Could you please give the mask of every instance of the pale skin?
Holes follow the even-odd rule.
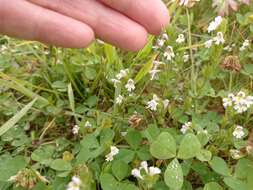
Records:
[[[147,37],[148,33],[158,35],[169,22],[169,17],[167,9],[161,0],[0,0],[0,34],[4,34],[10,36],[22,39],[39,41],[43,43],[62,47],[73,48],[83,48],[88,46],[95,38],[95,37],[105,41],[125,50],[137,51],[144,47],[147,41]]]

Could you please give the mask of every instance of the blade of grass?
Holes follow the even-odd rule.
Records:
[[[4,124],[0,127],[0,136],[1,136],[13,127],[14,127],[17,122],[31,109],[33,105],[36,101],[38,99],[35,99],[28,104],[15,115]]]

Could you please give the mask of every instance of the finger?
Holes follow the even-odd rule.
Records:
[[[59,0],[55,1],[49,0],[28,0],[30,1],[50,9],[54,10],[78,20],[82,21],[92,27],[96,35],[101,39],[105,41],[113,44],[123,49],[131,50],[136,51],[142,48],[146,44],[147,38],[147,31],[141,25],[130,19],[124,15],[114,10],[95,0]]]
[[[169,23],[169,16],[167,8],[161,0],[100,0],[100,1],[113,8],[117,10],[131,18],[135,20],[139,23],[143,25],[150,33],[157,34]]]
[[[94,34],[91,28],[85,24],[68,17],[52,11],[43,8],[23,0],[0,0],[0,33],[24,39],[40,41],[47,44],[53,44],[59,46],[76,48],[85,47],[91,43],[94,38]]]

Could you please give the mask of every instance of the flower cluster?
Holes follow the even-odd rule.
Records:
[[[73,176],[71,182],[70,181],[67,187],[67,190],[80,190],[81,188],[82,183],[79,177],[75,176]]]
[[[246,111],[250,108],[253,103],[253,96],[246,96],[246,94],[242,91],[241,91],[236,94],[237,95],[232,94],[232,93],[227,96],[229,97],[223,98],[223,104],[224,108],[231,107],[238,113],[242,113]]]
[[[191,127],[192,125],[192,122],[185,122],[187,123],[183,124],[180,130],[184,135]]]
[[[114,85],[116,87],[118,86],[116,85],[122,82],[120,80],[128,76],[129,72],[129,69],[122,69],[117,75],[116,73],[116,78],[111,79],[111,81]]]
[[[118,154],[119,153],[119,149],[117,147],[113,146],[111,146],[110,149],[110,153],[106,155],[106,161],[109,162],[113,160],[114,156]]]
[[[244,137],[245,135],[244,128],[242,126],[238,125],[237,125],[233,132],[233,136],[238,139],[240,139]]]
[[[163,65],[165,63],[158,61],[153,61],[153,68],[149,71],[150,77],[151,75],[151,80],[157,79],[157,74],[162,71],[159,69],[158,69],[160,65]]]
[[[79,132],[80,127],[77,125],[75,125],[72,129],[72,133],[75,135],[77,135]]]
[[[248,46],[249,48],[250,45],[249,40],[245,40],[239,50],[242,51],[246,50]]]
[[[141,164],[139,168],[134,168],[131,172],[131,173],[133,176],[142,180],[144,179],[146,175],[151,176],[157,175],[161,173],[161,170],[159,168],[152,166],[148,167],[148,163],[146,161],[142,161],[144,162],[141,162]]]
[[[222,32],[218,32],[216,36],[211,39],[206,41],[204,44],[206,48],[210,48],[211,47],[213,43],[217,45],[224,44],[225,42],[225,40]]]

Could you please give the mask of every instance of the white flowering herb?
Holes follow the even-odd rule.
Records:
[[[117,79],[111,79],[112,84],[113,82],[115,89],[117,86],[117,85],[121,83],[121,81]]]
[[[216,36],[216,37],[213,38],[214,43],[217,45],[224,44],[225,42],[225,38],[224,40],[223,33],[222,32],[218,32]]]
[[[135,90],[135,83],[133,79],[129,79],[126,85],[125,84],[125,88],[126,88],[128,92],[133,92],[131,91]]]
[[[175,56],[175,54],[172,46],[167,46],[167,47],[163,55],[164,56],[166,60],[171,61]]]
[[[227,98],[223,98],[223,104],[224,108],[230,107],[234,107],[233,108],[236,112],[240,114],[241,113],[246,112],[253,104],[253,96],[246,96],[245,92],[241,91],[235,95],[230,93]]]
[[[177,43],[180,44],[185,42],[185,36],[183,34],[179,34],[176,40]]]
[[[91,128],[92,126],[92,124],[88,121],[86,121],[84,127],[87,128]]]
[[[110,149],[110,153],[106,155],[106,161],[109,162],[113,160],[114,156],[118,154],[119,153],[119,149],[115,146],[111,146]]]
[[[188,62],[190,58],[190,55],[185,53],[184,52],[183,59],[184,63]]]
[[[72,133],[75,135],[77,135],[79,132],[80,127],[77,125],[75,125],[72,129]]]
[[[143,180],[145,176],[153,176],[158,175],[162,172],[161,171],[158,167],[150,166],[149,168],[147,161],[142,161],[139,168],[134,168],[131,172],[131,174],[135,177],[140,179]]]
[[[248,46],[249,48],[250,45],[249,40],[245,40],[243,43],[243,44],[240,48],[239,50],[242,51],[246,50]]]
[[[208,30],[208,34],[209,33],[216,30],[220,25],[222,22],[222,17],[220,16],[218,16],[211,22],[210,23],[207,30]]]
[[[116,104],[121,105],[124,99],[125,98],[121,95],[119,95],[116,99]]]
[[[183,124],[180,130],[184,135],[191,127],[192,125],[192,122],[185,122],[187,123]]]
[[[164,101],[163,99],[163,103],[162,101],[164,108],[165,109],[169,106],[169,102],[171,102],[167,99],[165,99]]]
[[[117,79],[120,80],[123,78],[125,78],[129,73],[129,69],[124,69],[120,70],[120,71],[116,76]]]
[[[159,99],[155,93],[153,96],[153,99],[147,102],[147,107],[145,107],[153,111],[156,111],[157,109]]]
[[[244,137],[245,133],[243,127],[239,125],[237,125],[233,132],[233,136],[238,139],[242,139]]]
[[[204,45],[205,47],[209,49],[210,48],[212,47],[213,41],[212,39],[208,40],[204,43]]]
[[[73,176],[72,179],[71,183],[70,181],[67,187],[67,190],[80,190],[81,188],[82,182],[80,178],[76,176]]]

